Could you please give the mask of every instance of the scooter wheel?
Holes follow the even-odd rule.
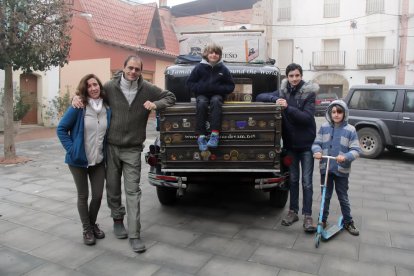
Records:
[[[315,238],[315,247],[318,248],[321,240],[321,234],[318,233],[316,234],[314,240]]]

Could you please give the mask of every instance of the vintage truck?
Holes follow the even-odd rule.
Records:
[[[196,63],[175,64],[167,68],[165,72],[165,87],[176,95],[177,103],[173,106],[159,112],[157,116],[157,128],[159,135],[146,154],[146,161],[150,166],[148,178],[150,184],[156,187],[158,198],[161,204],[168,205],[172,204],[177,200],[177,196],[182,196],[188,186],[204,183],[216,185],[217,188],[228,183],[237,183],[237,185],[249,185],[269,193],[270,205],[281,208],[285,206],[288,197],[289,183],[288,167],[292,159],[286,155],[282,147],[281,136],[281,108],[273,103],[264,103],[254,102],[255,97],[261,92],[277,90],[280,82],[280,74],[278,68],[272,62],[262,63],[226,63],[236,83],[235,91],[228,96],[223,106],[223,116],[219,147],[216,149],[200,152],[198,148],[195,130],[195,100],[185,84],[186,80]]]

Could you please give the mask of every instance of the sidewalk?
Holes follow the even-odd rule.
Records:
[[[148,249],[143,255],[132,252],[127,240],[117,240],[112,233],[113,222],[106,202],[105,193],[97,222],[107,235],[94,246],[83,245],[81,226],[76,206],[77,196],[72,177],[64,160],[64,150],[54,133],[55,130],[36,126],[23,126],[16,145],[17,154],[31,158],[27,163],[0,167],[0,275],[15,276],[73,275],[110,276],[116,275],[169,276],[208,276],[235,275],[239,276],[346,275],[405,276],[414,275],[414,169],[414,153],[386,154],[379,160],[359,159],[353,164],[349,190],[353,216],[362,234],[357,238],[344,231],[315,249],[312,235],[304,233],[301,220],[288,228],[279,224],[289,208],[277,209],[269,206],[267,193],[240,186],[190,186],[184,197],[171,207],[162,206],[158,201],[155,188],[147,183],[148,166],[142,161],[141,187],[142,191],[141,209],[142,237]],[[319,210],[320,190],[320,176],[315,162],[314,181],[313,216],[315,220]],[[329,222],[334,222],[340,214],[340,208],[335,194],[332,200]],[[147,132],[148,141],[155,138],[154,120],[150,120]]]
[[[22,125],[19,130],[18,134],[15,137],[15,142],[29,141],[30,140],[44,139],[56,137],[56,128],[50,128],[42,126],[36,125]],[[0,144],[4,144],[4,132],[0,132]]]

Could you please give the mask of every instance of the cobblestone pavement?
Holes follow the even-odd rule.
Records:
[[[289,227],[282,226],[280,222],[287,209],[279,210],[268,206],[267,194],[244,187],[226,186],[192,187],[174,207],[164,207],[159,204],[154,187],[150,186],[146,179],[147,165],[143,162],[142,179],[142,236],[148,248],[144,254],[136,254],[131,251],[127,240],[117,240],[112,233],[112,221],[104,198],[98,220],[106,234],[106,239],[98,240],[96,246],[87,246],[82,243],[81,226],[76,206],[76,190],[70,173],[64,162],[64,151],[57,138],[43,138],[17,142],[18,154],[34,160],[25,164],[0,166],[0,275],[217,275],[375,275],[390,275],[406,276],[414,274],[414,152],[395,154],[387,152],[378,160],[360,159],[354,162],[350,183],[350,196],[353,216],[362,234],[357,238],[344,231],[315,249],[312,235],[304,233],[301,221]],[[313,214],[315,220],[319,209],[319,173],[315,168]],[[335,194],[331,206],[330,222],[334,222],[341,212]],[[149,123],[148,139],[154,139],[154,120]]]

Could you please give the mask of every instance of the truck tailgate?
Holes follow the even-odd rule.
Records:
[[[197,143],[197,136],[195,132],[195,103],[179,103],[160,112],[160,142],[161,170],[175,172],[186,171],[245,172],[280,172],[281,132],[281,108],[271,103],[227,103],[223,105],[223,115],[219,146],[215,149],[210,149],[205,152],[200,152]]]

